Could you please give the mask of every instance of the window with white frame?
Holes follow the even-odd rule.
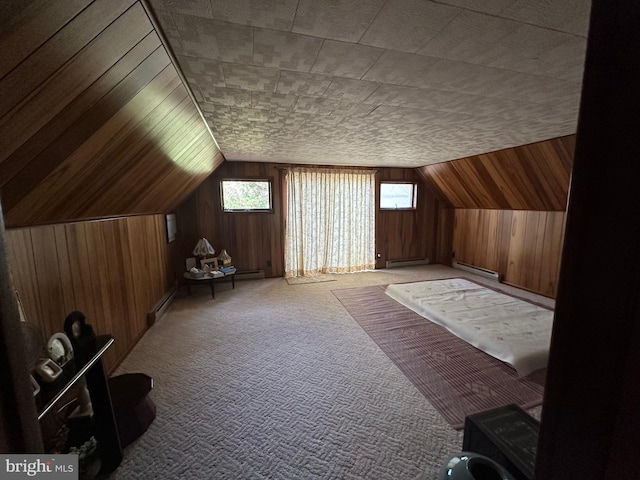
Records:
[[[417,196],[417,184],[413,182],[381,182],[380,187],[380,209],[391,210],[414,209],[416,208]]]

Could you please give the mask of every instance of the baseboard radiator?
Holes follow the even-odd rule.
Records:
[[[165,312],[173,300],[177,292],[177,286],[174,286],[170,291],[166,293],[160,301],[156,304],[152,310],[147,313],[147,323],[149,326],[153,326]]]
[[[493,271],[462,262],[458,262],[454,260],[452,263],[452,267],[488,278],[492,279],[496,281],[500,281],[499,274],[498,272]]]
[[[265,278],[265,274],[263,270],[255,270],[251,271],[247,270],[248,271],[241,271],[237,272],[235,276],[236,280],[253,279],[263,279]]]
[[[428,257],[423,259],[417,259],[395,260],[390,260],[386,261],[386,268],[393,268],[409,266],[426,265],[430,263]]]

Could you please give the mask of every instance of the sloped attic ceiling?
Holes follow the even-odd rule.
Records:
[[[0,184],[0,192],[6,225],[12,227],[135,214],[160,213],[172,210],[203,181],[224,159],[164,47],[142,4],[132,0],[8,0],[0,3]]]
[[[437,0],[148,0],[227,160],[418,167],[575,133],[590,7],[589,0]]]
[[[384,166],[423,166],[574,133],[577,114],[589,5],[587,0],[528,1],[520,0],[439,0],[174,0],[4,0],[0,5],[0,192],[6,224],[12,227],[135,214],[171,211],[224,160]],[[222,152],[209,132],[213,130]]]

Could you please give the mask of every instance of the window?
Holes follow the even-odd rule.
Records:
[[[416,209],[417,191],[417,184],[412,182],[397,183],[389,182],[381,182],[380,187],[380,209]]]
[[[225,179],[221,181],[221,194],[222,208],[224,212],[270,212],[272,208],[272,203],[271,180],[263,179],[256,180],[238,179]]]

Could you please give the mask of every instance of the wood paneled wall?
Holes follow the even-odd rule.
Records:
[[[281,165],[255,162],[225,162],[177,210],[179,224],[185,236],[185,247],[180,251],[187,258],[200,235],[210,239],[216,251],[226,248],[232,256],[234,264],[239,271],[254,270],[263,270],[268,277],[284,276],[284,215],[282,202],[283,184]],[[417,211],[378,211],[376,219],[376,236],[377,250],[381,255],[377,262],[377,267],[384,267],[386,260],[428,258],[433,262],[450,263],[451,253],[451,233],[453,226],[453,210],[448,209],[422,184],[414,169],[379,169],[378,180],[416,180],[419,185]],[[222,213],[220,205],[220,181],[224,178],[273,178],[273,213]],[[193,244],[188,244],[188,236]]]
[[[192,192],[224,159],[173,64],[141,3],[133,0],[39,0],[14,3],[3,8],[0,69],[0,188],[7,227],[25,226],[136,214],[159,213],[172,210]]]
[[[276,164],[255,162],[224,162],[194,193],[191,197],[178,208],[177,213],[179,218],[191,219],[190,224],[185,232],[185,256],[192,256],[191,251],[200,236],[205,236],[211,243],[218,254],[224,247],[232,257],[234,265],[238,271],[246,271],[263,270],[268,277],[284,275],[284,254],[282,210],[282,190],[281,171]],[[273,213],[222,213],[220,198],[220,181],[225,178],[246,179],[272,179]],[[187,239],[190,234],[191,244]]]
[[[565,211],[575,142],[575,134],[532,144],[418,168],[420,175],[440,198],[455,208],[554,211]]]
[[[458,209],[455,214],[453,249],[456,260],[498,272],[502,281],[552,297],[556,295],[565,216],[565,212],[551,212],[498,210]]]
[[[455,217],[452,242],[452,253],[458,261],[498,272],[504,282],[555,298],[558,276],[566,205],[575,141],[575,134],[532,144],[420,168],[416,171],[439,200],[455,209]],[[446,244],[449,227],[439,227],[439,245]]]
[[[448,209],[421,180],[415,169],[399,168],[385,168],[379,170],[376,199],[379,199],[379,182],[384,181],[412,181],[418,183],[417,206],[416,210],[404,210],[394,211],[377,209],[376,216],[376,253],[380,255],[376,260],[376,268],[384,268],[388,260],[422,259],[427,258],[433,263],[441,263],[450,264],[451,253],[446,243],[441,241],[440,236],[452,227],[453,210]],[[451,222],[445,222],[448,217]]]
[[[97,334],[112,334],[115,339],[114,347],[107,352],[105,368],[110,369],[120,362],[147,329],[146,315],[176,282],[171,260],[175,253],[175,243],[167,244],[164,214],[128,217],[102,221],[71,223],[7,230],[6,236],[13,282],[24,307],[27,320],[40,326],[46,341],[52,333],[63,331],[65,317],[74,310],[82,311]]]

